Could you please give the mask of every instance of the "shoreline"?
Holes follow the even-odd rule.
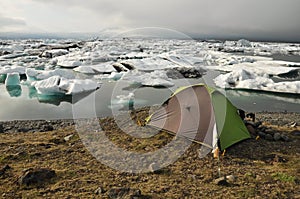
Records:
[[[75,119],[55,119],[53,120],[18,120],[4,121],[0,121],[0,133],[23,132],[45,132],[55,130],[57,130],[75,125]],[[261,112],[254,112],[258,121],[265,122],[272,125],[285,126],[290,125],[294,123],[300,125],[300,113],[296,112],[270,112],[265,111]],[[97,118],[100,120],[110,119],[114,119],[113,115],[105,117]],[[136,112],[146,111],[150,108],[148,107],[137,109]],[[91,118],[83,118],[83,120],[87,120]],[[125,114],[129,112],[124,111]],[[127,117],[123,119],[128,119]]]

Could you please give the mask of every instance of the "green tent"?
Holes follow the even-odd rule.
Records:
[[[207,147],[212,151],[218,147],[223,150],[236,143],[250,137],[249,133],[243,122],[238,114],[237,109],[222,93],[203,84],[194,85],[180,88],[156,111],[147,119],[147,125],[149,125],[160,129],[164,129],[179,136],[184,136]]]

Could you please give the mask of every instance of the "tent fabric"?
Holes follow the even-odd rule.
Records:
[[[251,138],[243,122],[237,113],[237,110],[225,96],[218,91],[203,84],[200,84],[191,86],[179,88],[160,108],[149,117],[147,123],[151,126],[166,130],[175,134],[178,136],[182,136],[207,146],[212,149],[216,148],[217,139],[219,139],[221,151],[235,143],[244,139]]]

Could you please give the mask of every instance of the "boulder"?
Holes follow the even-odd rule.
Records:
[[[19,178],[18,181],[20,185],[30,186],[31,185],[41,185],[47,182],[51,179],[57,176],[54,170],[43,168],[34,169],[30,168],[31,169],[26,169],[23,173]]]

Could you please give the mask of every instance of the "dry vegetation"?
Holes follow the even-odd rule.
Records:
[[[0,175],[0,198],[108,198],[108,190],[115,187],[126,187],[140,189],[143,195],[138,198],[300,198],[299,176],[300,172],[300,136],[292,135],[291,131],[300,130],[299,127],[280,126],[264,124],[274,131],[278,131],[287,135],[291,138],[292,142],[273,141],[249,139],[230,148],[221,159],[221,172],[225,175],[233,174],[237,180],[227,186],[214,185],[214,179],[218,177],[218,162],[209,155],[201,159],[197,156],[200,145],[193,143],[190,147],[176,162],[156,172],[133,174],[119,171],[112,169],[98,161],[87,149],[82,142],[82,135],[79,135],[73,126],[47,132],[25,133],[0,133],[0,169],[7,165],[11,167]],[[121,131],[112,118],[100,119],[101,126],[105,131],[107,137],[119,147],[125,149],[142,153],[153,151],[161,148],[174,139],[174,136],[161,132],[148,139],[136,138]],[[57,176],[44,184],[26,186],[18,184],[18,178],[24,170],[29,168],[49,168],[55,170]],[[128,129],[146,134],[151,129],[128,124]],[[133,119],[144,117],[146,115],[143,111],[136,114]],[[68,142],[63,139],[69,135],[74,135]],[[104,193],[94,193],[101,186]],[[86,125],[85,129],[88,136],[90,127]],[[94,131],[93,136],[98,136]]]

